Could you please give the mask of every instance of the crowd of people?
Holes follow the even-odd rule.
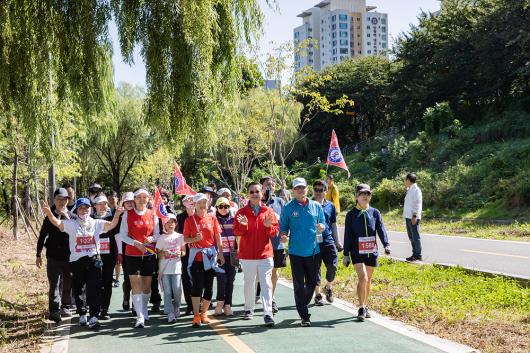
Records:
[[[370,206],[372,191],[368,184],[356,185],[355,205],[346,215],[343,245],[339,240],[337,220],[340,205],[338,191],[330,174],[325,180],[317,180],[312,183],[312,198],[308,197],[309,186],[304,178],[294,178],[290,192],[285,190],[277,197],[274,178],[268,176],[248,185],[246,197],[234,198],[228,188],[216,189],[214,184],[204,187],[198,194],[181,196],[181,210],[174,209],[170,193],[164,189],[160,190],[164,213],[160,214],[154,205],[153,194],[142,188],[124,193],[120,202],[115,191],[105,194],[99,184],[91,184],[87,197],[76,198],[75,189],[68,183],[55,191],[53,205],[42,204],[46,215],[38,240],[36,266],[43,267],[41,252],[46,247],[46,267],[49,283],[49,319],[59,323],[62,317],[72,317],[70,310],[74,304],[81,326],[98,327],[101,320],[108,320],[112,288],[120,285],[120,274],[123,269],[123,310],[131,310],[136,319],[133,327],[143,328],[149,320],[149,312],[158,312],[163,299],[163,309],[170,324],[182,315],[192,315],[191,325],[198,326],[210,323],[209,312],[213,308],[213,315],[232,316],[234,283],[237,272],[242,272],[244,285],[244,308],[242,319],[252,321],[258,301],[262,303],[264,326],[275,326],[274,316],[280,309],[275,297],[279,269],[290,263],[296,308],[303,327],[311,326],[309,303],[320,306],[334,301],[334,283],[339,263],[339,252],[343,251],[343,266],[353,265],[358,277],[357,291],[359,308],[356,318],[360,321],[370,317],[368,306],[373,272],[378,265],[379,250],[376,238],[380,239],[386,254],[390,254],[390,246],[380,211]],[[407,225],[414,251],[412,259],[422,259],[417,230],[421,208],[421,191],[413,189],[405,201]],[[322,263],[325,267],[325,283],[321,278]],[[415,183],[415,176],[407,177],[408,182]],[[214,280],[216,284],[216,295],[214,299]],[[180,303],[183,296],[186,308]]]

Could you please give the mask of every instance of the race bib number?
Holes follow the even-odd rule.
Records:
[[[235,246],[235,236],[229,236],[227,237],[222,237],[223,251],[224,252],[229,252],[230,248],[234,248]]]
[[[89,235],[81,235],[76,237],[76,252],[95,252],[95,242],[94,237],[93,237]]]
[[[100,254],[110,254],[110,238],[101,238],[100,241]]]
[[[175,259],[179,257],[180,257],[181,249],[180,247],[174,247],[176,248],[172,248],[168,249],[164,259]]]
[[[371,236],[373,237],[359,237],[359,244],[358,248],[359,250],[359,254],[369,254],[374,253],[377,249],[377,245],[375,236]]]

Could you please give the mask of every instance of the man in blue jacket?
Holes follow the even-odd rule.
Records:
[[[301,327],[307,327],[311,326],[310,315],[308,309],[308,305],[312,299],[313,293],[318,281],[317,273],[321,259],[319,243],[323,240],[321,234],[325,229],[325,216],[321,205],[314,201],[307,198],[307,184],[305,179],[301,178],[295,178],[292,187],[294,199],[283,208],[280,219],[280,233],[282,242],[289,240],[289,256],[293,281],[294,293],[297,310],[301,318]]]

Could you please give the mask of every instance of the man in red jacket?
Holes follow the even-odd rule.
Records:
[[[235,217],[234,224],[234,234],[240,237],[239,250],[239,257],[244,275],[244,282],[245,310],[244,319],[251,320],[253,317],[255,302],[255,294],[256,276],[259,276],[259,280],[261,285],[261,294],[263,306],[265,326],[270,327],[274,326],[272,307],[272,282],[271,278],[273,266],[273,249],[270,238],[276,236],[279,230],[277,218],[273,210],[262,203],[262,189],[261,184],[254,182],[248,185],[248,191],[249,203],[244,207],[238,210]]]

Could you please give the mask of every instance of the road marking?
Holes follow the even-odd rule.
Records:
[[[502,256],[518,258],[525,259],[530,259],[530,257],[518,255],[507,254],[491,252],[478,251],[474,250],[464,249],[459,249],[460,251],[474,253],[484,254],[489,255]]]
[[[214,317],[210,315],[209,317],[210,321],[209,325],[211,326],[213,330],[225,340],[231,347],[235,349],[236,352],[251,353],[256,353],[232,332],[227,328],[218,320]]]

